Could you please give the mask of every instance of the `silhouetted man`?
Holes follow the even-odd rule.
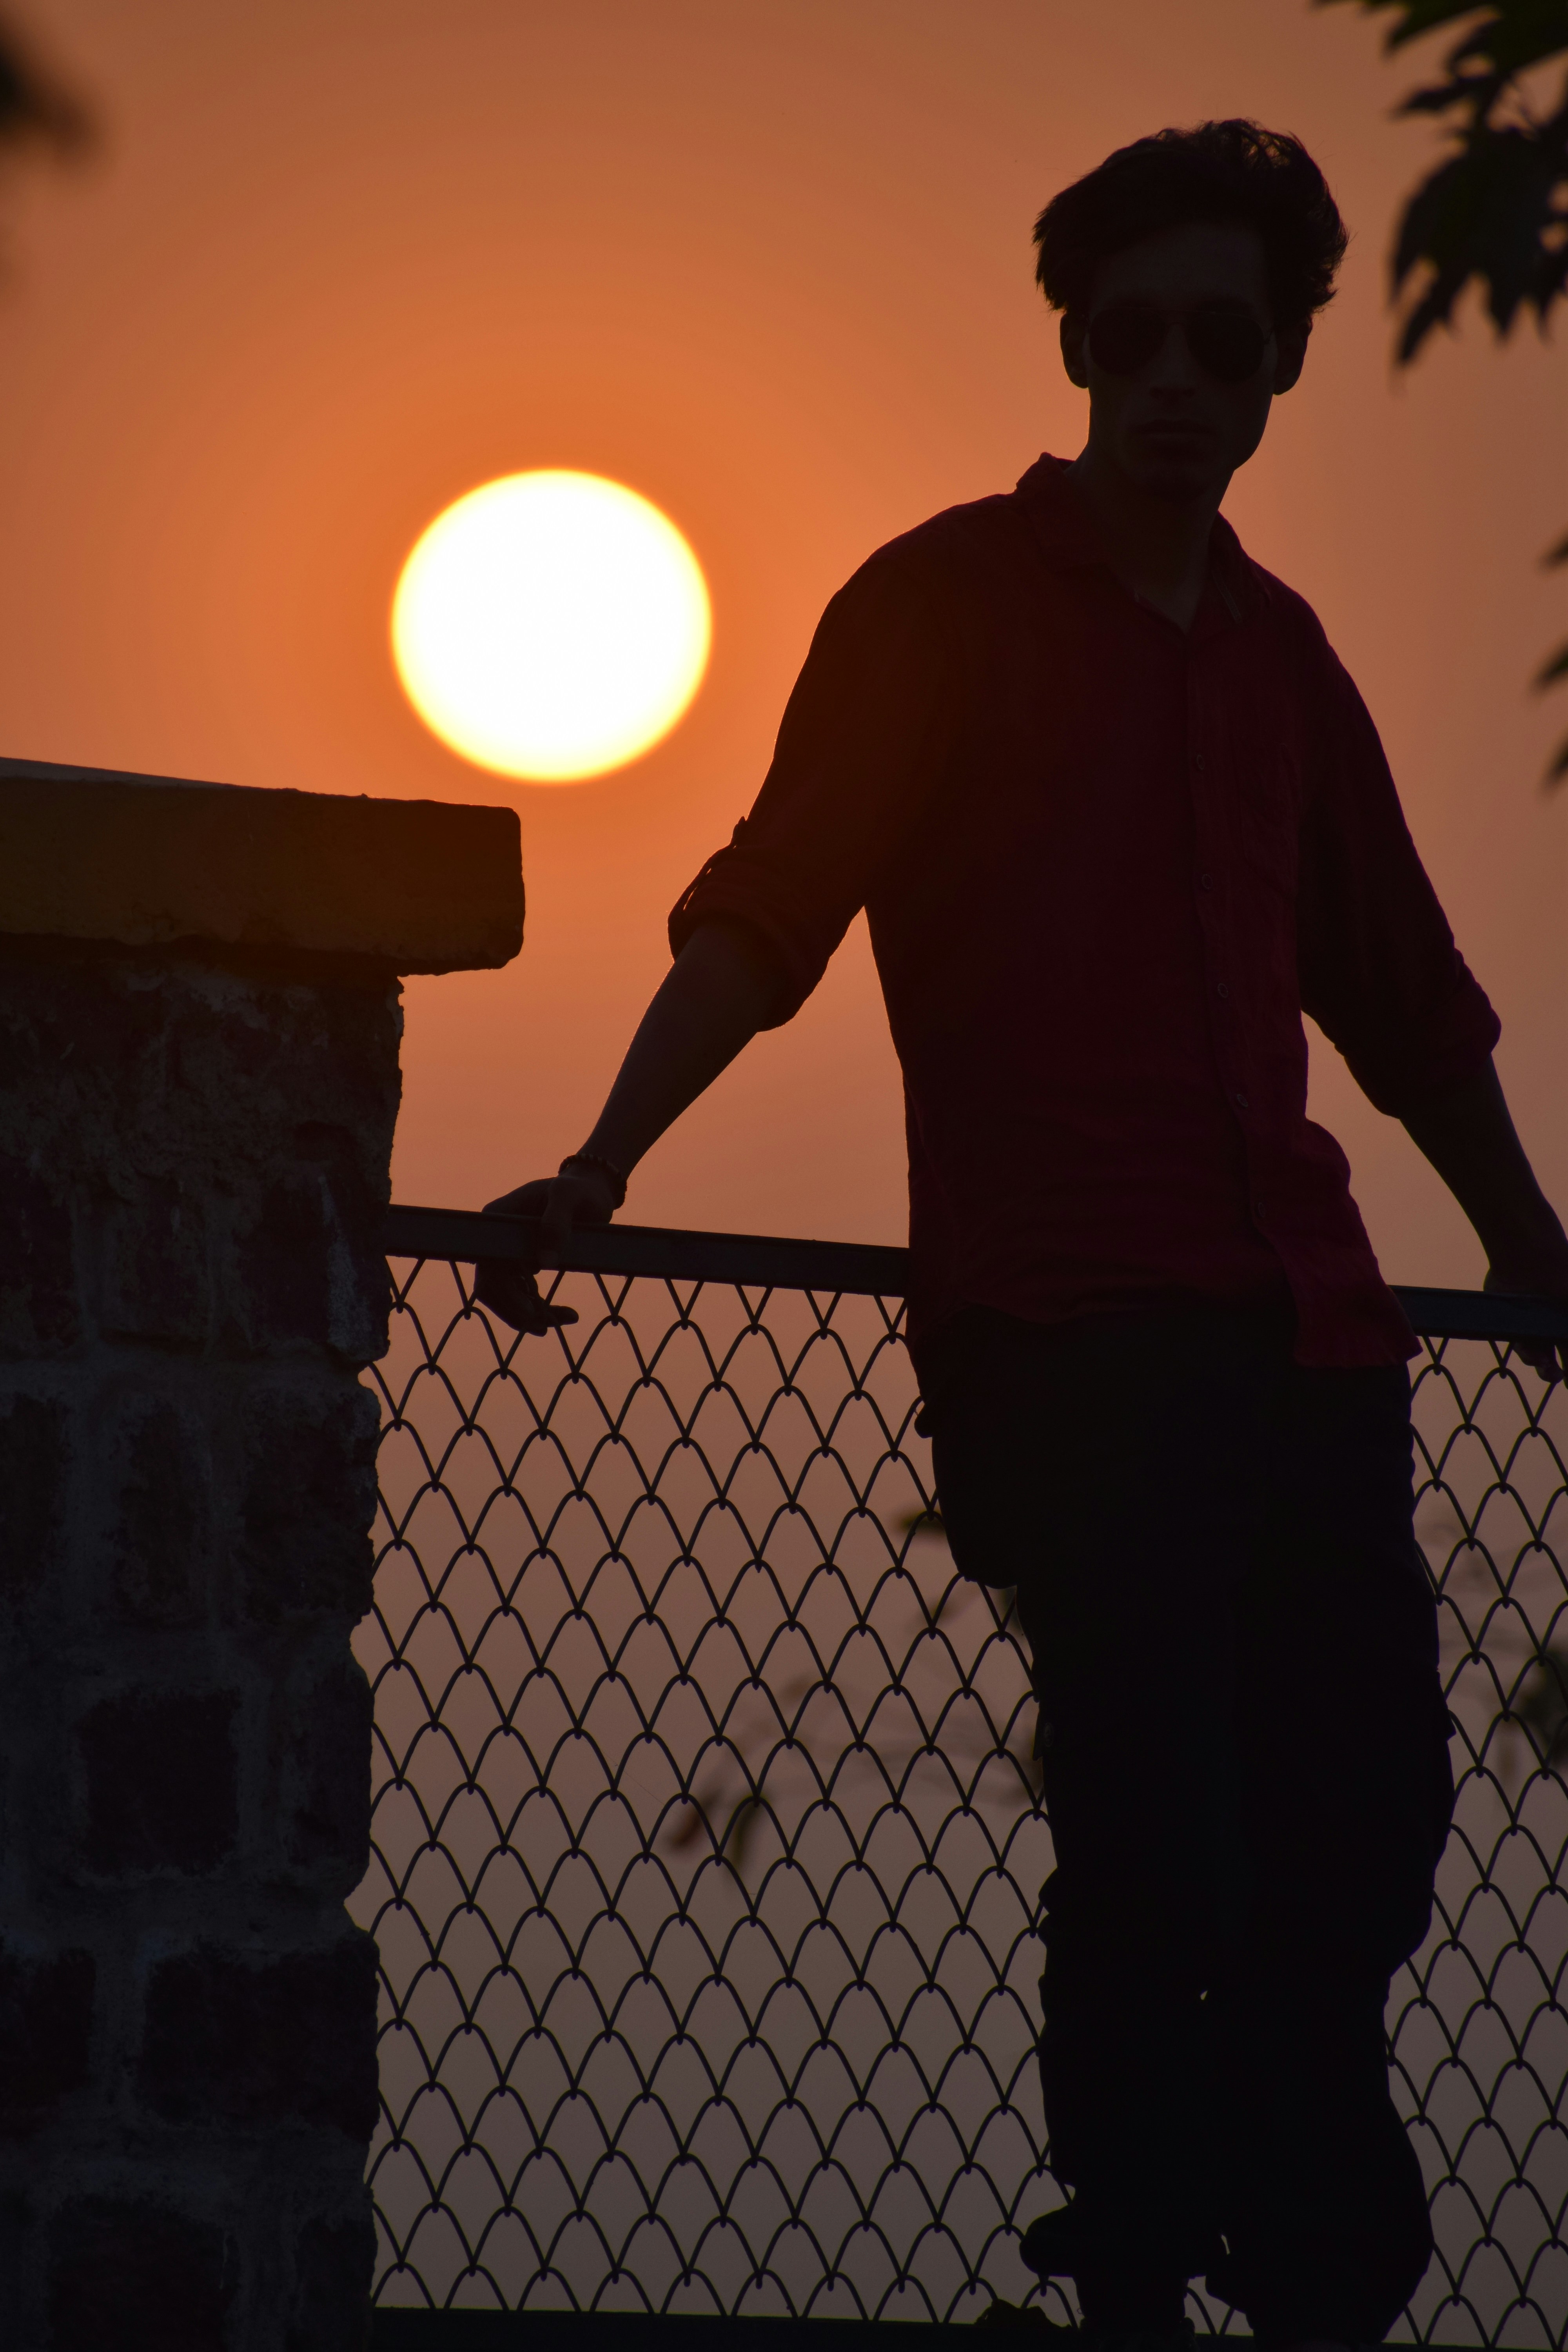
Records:
[[[757,1031],[792,1017],[864,906],[905,1080],[910,1176],[910,1334],[953,1559],[967,1576],[1016,1590],[1040,1702],[1040,1755],[1058,1867],[1045,1892],[1042,2070],[1053,2169],[1075,2194],[1024,2240],[1041,2273],[1073,2275],[1095,2341],[1180,2337],[1187,2280],[1204,2272],[1271,2347],[1381,2337],[1415,2287],[1432,2247],[1420,2170],[1389,2096],[1384,2013],[1391,1973],[1422,1941],[1453,1799],[1432,1590],[1412,1533],[1411,1333],[1373,1257],[1337,1144],[1306,1118],[1306,1010],[1452,1188],[1488,1251],[1491,1285],[1568,1297],[1568,1243],[1519,1145],[1490,1061],[1499,1023],[1460,956],[1415,850],[1371,719],[1308,605],[1249,560],[1217,511],[1232,475],[1258,448],[1274,396],[1294,387],[1346,241],[1324,180],[1297,142],[1237,121],[1137,142],[1057,197],[1038,221],[1039,276],[1091,417],[1081,456],[1034,464],[1013,492],[946,511],[875,553],[826,609],[752,811],[681,898],[669,924],[675,958],[584,1150],[492,1207],[543,1215],[547,1244],[614,1213],[640,1156]],[[480,1297],[523,1329],[549,1327],[528,1276],[482,1268]]]

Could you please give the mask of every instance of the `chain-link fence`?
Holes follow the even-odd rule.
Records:
[[[1052,1854],[1035,1800],[1032,1702],[1006,1601],[957,1579],[937,1527],[900,1320],[900,1254],[611,1229],[554,1287],[582,1316],[565,1333],[521,1342],[478,1310],[434,1213],[404,1212],[394,1242],[429,1259],[399,1265],[392,1352],[375,1375],[385,1406],[376,1604],[359,1647],[376,1690],[374,1863],[353,1906],[381,1942],[383,2126],[372,2156],[383,2303],[960,2319],[1030,2293],[1017,2233],[1060,2195],[1045,2168],[1037,2074],[1037,1898]],[[1440,2252],[1400,2333],[1431,2342],[1563,2346],[1568,2325],[1564,1836],[1568,1830],[1568,1623],[1562,1635],[1568,1411],[1499,1340],[1429,1339],[1416,1384],[1424,1481],[1417,1522],[1438,1585],[1461,1789],[1432,1937],[1395,1986],[1389,2013],[1398,2086],[1427,2174]],[[1510,1328],[1498,1309],[1468,1302],[1406,1295],[1429,1328]],[[1197,2304],[1199,2326],[1235,2324]]]

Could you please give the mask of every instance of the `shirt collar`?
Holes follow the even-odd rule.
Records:
[[[1040,550],[1054,569],[1110,568],[1104,544],[1092,513],[1069,479],[1067,461],[1044,454],[1021,477],[1015,489]],[[1210,541],[1209,577],[1227,614],[1239,622],[1270,602],[1267,578],[1247,555],[1228,521],[1222,514],[1216,518]]]

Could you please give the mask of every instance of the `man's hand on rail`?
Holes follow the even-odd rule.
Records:
[[[575,1225],[593,1226],[608,1223],[618,1202],[611,1178],[593,1166],[569,1162],[556,1177],[534,1180],[485,1204],[487,1213],[540,1219],[538,1263],[560,1263]],[[479,1304],[520,1332],[539,1336],[578,1320],[575,1309],[549,1303],[541,1295],[534,1269],[520,1259],[481,1259],[476,1266],[475,1296]]]
[[[1500,1295],[1525,1295],[1547,1299],[1568,1312],[1568,1243],[1559,1226],[1555,1235],[1546,1235],[1535,1249],[1522,1252],[1500,1265],[1494,1258],[1485,1279],[1484,1289]],[[1513,1342],[1513,1352],[1524,1360],[1549,1383],[1568,1376],[1568,1341]]]
[[[539,1263],[558,1263],[574,1226],[607,1223],[623,1196],[613,1171],[627,1176],[656,1140],[768,1022],[780,999],[784,975],[775,954],[748,923],[714,918],[694,930],[645,1013],[603,1110],[583,1150],[586,1158],[563,1161],[560,1175],[526,1183],[488,1204],[489,1213],[541,1218]],[[545,1304],[531,1271],[518,1261],[489,1260],[477,1267],[476,1294],[479,1303],[521,1331],[539,1334],[577,1319],[574,1311]]]
[[[1496,1069],[1489,1060],[1480,1073],[1407,1108],[1401,1116],[1407,1131],[1463,1207],[1488,1254],[1489,1266],[1485,1287],[1493,1293],[1541,1297],[1568,1310],[1568,1237],[1556,1213],[1541,1190],[1511,1120]],[[1550,1382],[1568,1374],[1568,1342],[1515,1343],[1515,1352]]]

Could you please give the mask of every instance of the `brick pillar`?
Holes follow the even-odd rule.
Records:
[[[194,786],[0,762],[0,2343],[10,2352],[317,2352],[364,2344],[373,2242],[363,2164],[376,2112],[375,1950],[342,1908],[367,1864],[371,1696],[349,1638],[370,1602],[376,1409],[359,1374],[386,1346],[388,1286],[380,1237],[398,1093],[399,973],[503,963],[521,942],[517,819],[502,810]]]

